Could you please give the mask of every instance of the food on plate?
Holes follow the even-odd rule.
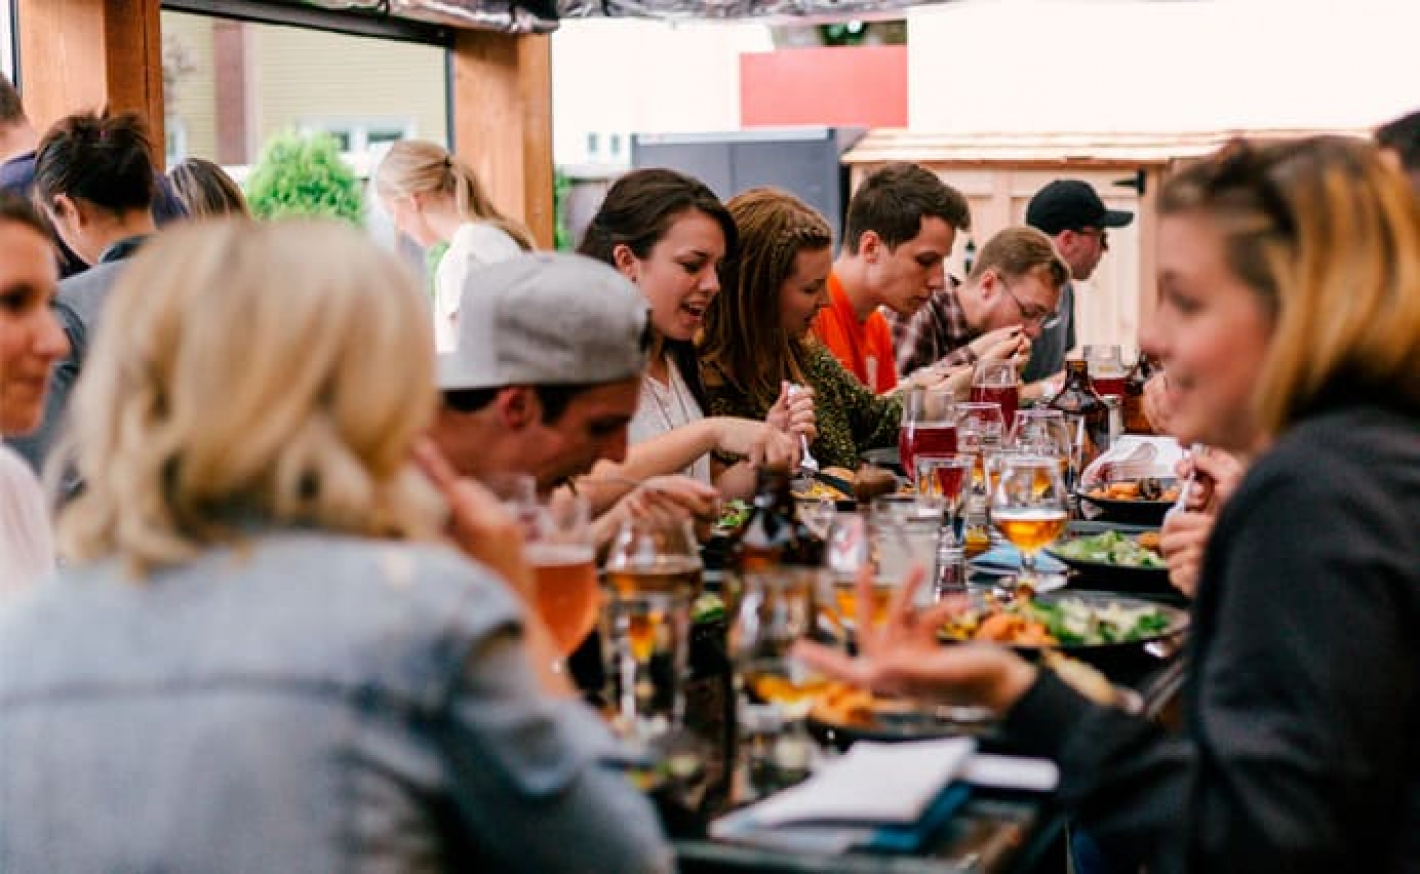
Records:
[[[748,522],[753,510],[751,505],[740,499],[733,499],[723,504],[721,514],[715,525],[715,532],[721,534],[729,534],[739,530]]]
[[[875,723],[879,699],[871,691],[836,681],[829,681],[818,696],[810,712],[815,719],[825,723],[847,725],[868,726]]]
[[[839,501],[850,500],[849,496],[833,486],[818,480],[811,480],[794,488],[792,495],[796,500],[811,501],[818,501],[827,500],[835,502]]]
[[[1111,530],[1094,535],[1072,539],[1050,549],[1052,553],[1066,559],[1127,567],[1154,569],[1164,569],[1168,565],[1158,552],[1159,532],[1142,532],[1137,538]]]
[[[899,481],[895,474],[884,468],[869,464],[865,464],[858,470],[854,481],[854,496],[861,502],[867,502],[876,497],[893,493],[898,489]]]
[[[942,635],[949,639],[990,641],[1028,647],[1104,645],[1148,639],[1166,630],[1170,623],[1169,614],[1158,608],[1146,605],[1130,606],[1117,602],[1098,603],[1076,598],[1061,598],[1048,601],[1018,596],[1013,602],[1003,604],[989,595],[982,602],[955,615],[943,626]]]
[[[1118,501],[1147,501],[1172,502],[1178,499],[1181,487],[1175,484],[1165,487],[1154,477],[1144,477],[1139,479],[1113,482],[1089,489],[1086,493],[1087,497]]]

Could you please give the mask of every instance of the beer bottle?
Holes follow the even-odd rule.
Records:
[[[782,564],[794,545],[795,528],[794,507],[788,472],[760,468],[758,472],[752,512],[739,541],[735,565],[740,574],[760,572],[772,569]]]
[[[1088,376],[1087,363],[1083,358],[1073,358],[1066,361],[1066,378],[1061,391],[1047,402],[1047,407],[1062,411],[1070,433],[1071,445],[1071,456],[1069,460],[1070,488],[1074,488],[1085,468],[1109,446],[1110,425],[1108,408],[1103,400],[1093,389]]]
[[[1137,360],[1127,377],[1124,399],[1124,428],[1126,433],[1137,434],[1153,434],[1154,432],[1144,411],[1144,388],[1149,379],[1161,370],[1159,362],[1156,358],[1141,351]]]

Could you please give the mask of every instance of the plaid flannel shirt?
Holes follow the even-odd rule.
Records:
[[[905,318],[885,310],[892,333],[898,372],[905,378],[919,369],[939,363],[948,366],[974,362],[977,357],[967,344],[978,335],[967,323],[965,314],[957,298],[957,290],[962,283],[949,275],[946,287],[936,293],[911,317]]]

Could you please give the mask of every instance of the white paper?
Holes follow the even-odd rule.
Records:
[[[854,744],[847,753],[819,769],[810,779],[751,807],[752,819],[758,825],[768,826],[807,821],[909,824],[916,822],[946,786],[954,781],[975,749],[974,738],[950,738],[946,739],[885,744],[862,741]]]
[[[978,753],[969,759],[960,773],[960,779],[977,786],[1035,792],[1052,792],[1058,784],[1059,772],[1055,763],[1047,759],[997,755]]]

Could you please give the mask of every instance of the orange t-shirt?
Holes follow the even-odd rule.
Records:
[[[831,304],[819,312],[813,323],[812,330],[821,343],[853,374],[876,393],[881,394],[896,387],[898,380],[890,328],[881,312],[874,310],[863,323],[859,323],[854,310],[836,275],[831,273],[827,282]]]

